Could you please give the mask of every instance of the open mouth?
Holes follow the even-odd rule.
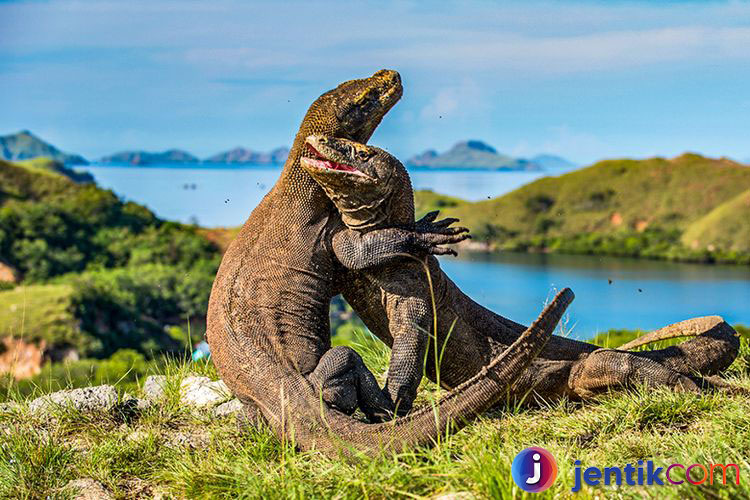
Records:
[[[308,164],[321,169],[332,170],[364,175],[364,174],[354,167],[346,164],[336,162],[328,159],[314,148],[311,144],[306,143],[306,154],[302,159]]]

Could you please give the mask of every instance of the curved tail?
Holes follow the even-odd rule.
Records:
[[[539,353],[552,334],[568,305],[572,302],[574,295],[570,289],[563,289],[543,311],[537,320],[510,346],[473,377],[442,396],[435,405],[422,407],[405,416],[381,424],[368,424],[347,416],[326,406],[313,386],[306,378],[294,370],[276,365],[284,373],[278,373],[279,389],[259,388],[244,396],[258,405],[277,434],[284,438],[292,438],[301,449],[317,449],[329,454],[360,452],[370,455],[376,455],[382,452],[396,452],[409,447],[430,444],[450,429],[458,429],[500,400],[514,382]]]
[[[729,367],[739,353],[740,343],[739,335],[721,316],[706,316],[682,321],[645,334],[617,348],[619,350],[630,350],[653,342],[682,337],[694,337],[689,340],[676,345],[656,350],[639,352],[638,355],[654,360],[671,369],[684,374],[691,374],[710,375],[715,374]]]
[[[682,337],[695,337],[711,329],[725,320],[719,316],[707,316],[681,321],[644,334],[616,348],[619,350],[630,350],[652,343],[665,340]]]

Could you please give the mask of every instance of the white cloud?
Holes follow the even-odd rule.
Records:
[[[420,111],[420,118],[424,120],[444,119],[451,118],[458,116],[465,116],[480,100],[482,93],[478,85],[472,79],[465,79],[456,85],[440,89]]]
[[[530,74],[554,74],[631,68],[644,65],[695,60],[700,61],[715,61],[725,59],[750,61],[750,27],[733,27],[713,28],[688,26],[652,29],[602,32],[579,35],[545,37],[523,36],[504,33],[488,33],[472,36],[450,36],[388,51],[389,56],[402,64],[419,67],[450,68],[454,71],[523,71]],[[373,51],[372,56],[379,56],[378,51]]]
[[[528,157],[543,153],[560,155],[577,162],[588,163],[600,159],[603,154],[610,154],[614,148],[603,140],[595,135],[586,131],[576,130],[567,125],[560,125],[547,128],[546,132],[542,132],[537,140],[523,140],[516,144],[510,151],[513,156]]]

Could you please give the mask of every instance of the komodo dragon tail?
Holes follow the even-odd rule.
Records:
[[[659,329],[644,334],[616,348],[620,350],[630,350],[652,343],[664,340],[683,337],[695,337],[709,330],[724,321],[720,316],[705,316],[691,319],[672,324]]]
[[[673,346],[652,351],[645,351],[639,354],[681,373],[688,374],[713,375],[729,367],[739,353],[740,340],[736,331],[719,316],[706,316],[682,321],[645,334],[615,349],[622,350],[631,350],[644,345],[658,341],[682,337],[695,337],[689,340]]]
[[[373,456],[383,452],[397,452],[409,447],[430,444],[451,429],[456,430],[500,400],[514,382],[543,348],[574,296],[570,289],[563,289],[543,311],[536,321],[506,350],[490,362],[481,372],[441,397],[434,407],[424,406],[403,417],[379,424],[367,424],[329,408],[322,401],[319,393],[306,378],[291,368],[265,365],[265,380],[279,380],[278,388],[256,387],[251,394],[238,394],[240,399],[257,404],[272,427],[281,438],[291,438],[301,449],[318,449],[330,455],[354,455],[358,452]],[[241,380],[242,385],[252,385],[252,380]],[[247,372],[244,368],[238,376],[245,379]],[[279,368],[280,372],[272,374],[268,373]]]

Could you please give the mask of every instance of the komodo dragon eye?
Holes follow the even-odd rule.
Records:
[[[357,151],[356,156],[360,161],[364,162],[368,160],[372,157],[372,153],[365,150],[361,150]]]

